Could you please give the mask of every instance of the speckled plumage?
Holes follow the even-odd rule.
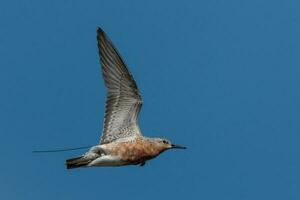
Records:
[[[66,163],[68,169],[80,167],[101,166],[112,166],[135,165],[139,164],[143,166],[147,160],[154,158],[167,149],[176,148],[185,148],[178,145],[171,144],[168,140],[157,138],[152,138],[144,137],[141,132],[138,123],[138,117],[143,101],[135,81],[129,70],[109,38],[107,36],[102,29],[98,28],[97,33],[97,38],[103,77],[107,92],[105,115],[102,135],[100,139],[100,144],[92,147],[88,152],[81,156],[67,160]]]

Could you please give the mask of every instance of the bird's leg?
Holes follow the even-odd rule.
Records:
[[[90,153],[94,153],[99,155],[100,156],[104,156],[105,154],[104,148],[103,150],[102,148],[98,146],[96,146],[92,147],[89,151]]]
[[[140,163],[140,167],[143,167],[144,166],[146,162],[144,161]]]

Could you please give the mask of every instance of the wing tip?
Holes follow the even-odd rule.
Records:
[[[100,27],[97,27],[97,35],[101,36],[99,35],[105,35],[105,34],[104,30]]]
[[[97,28],[97,33],[99,33],[104,32],[102,28],[99,26]]]

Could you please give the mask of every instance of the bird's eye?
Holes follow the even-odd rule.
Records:
[[[165,144],[169,143],[165,140],[163,140],[163,143]]]

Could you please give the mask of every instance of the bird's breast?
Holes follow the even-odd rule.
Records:
[[[151,159],[158,155],[160,153],[160,149],[158,149],[151,143],[147,141],[143,140],[136,140],[132,141],[126,142],[121,142],[117,144],[115,144],[113,148],[111,150],[111,154],[118,156],[123,160],[129,162],[139,162]]]

